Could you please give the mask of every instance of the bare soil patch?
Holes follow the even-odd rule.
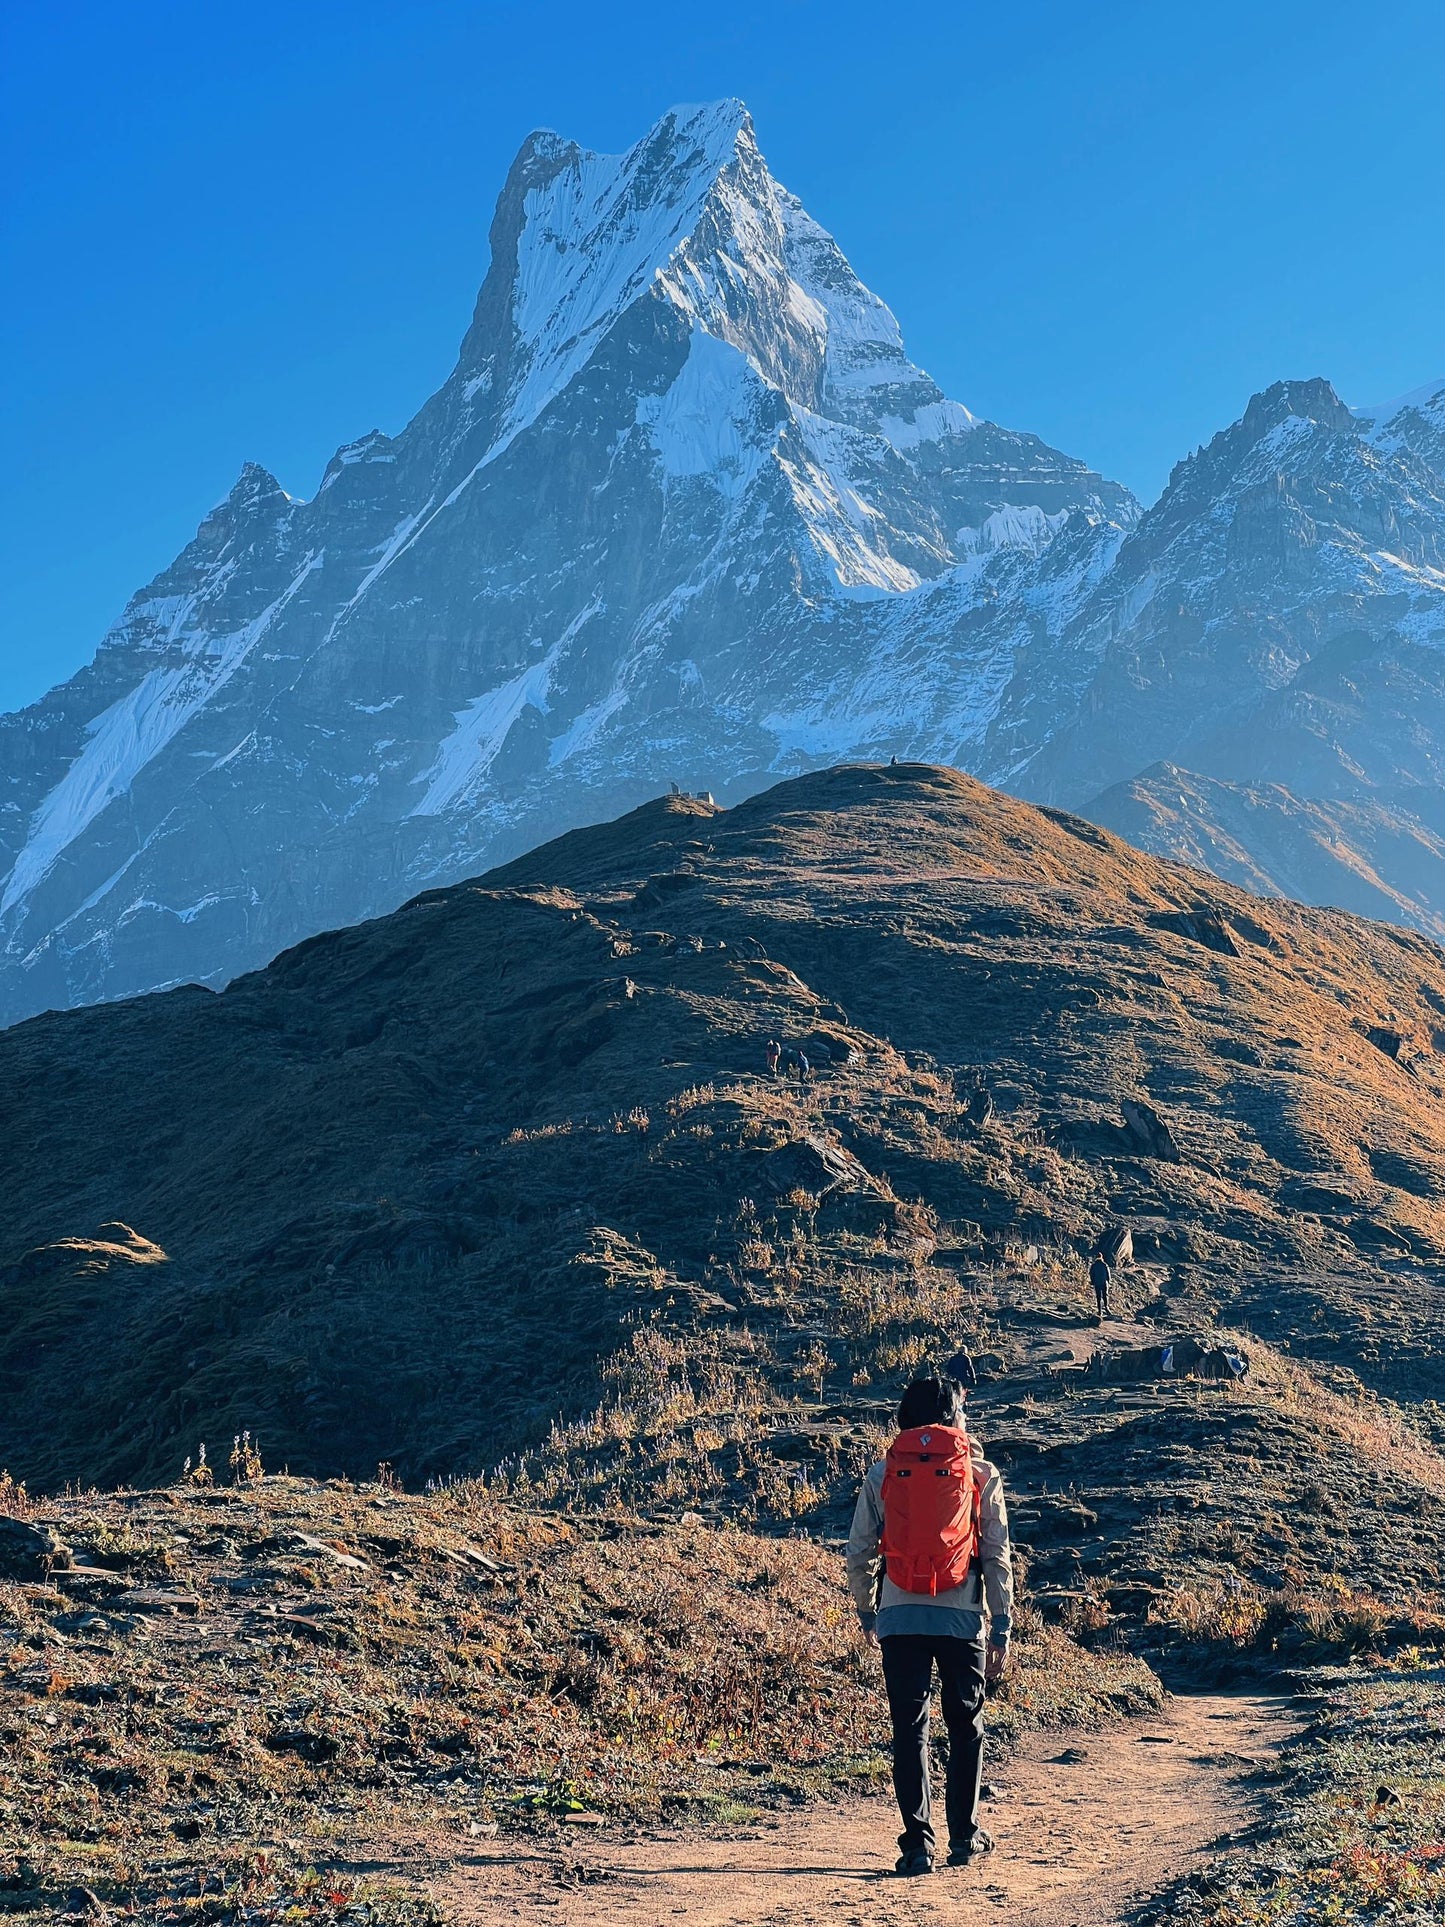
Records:
[[[964,1871],[942,1870],[931,1879],[903,1881],[892,1875],[896,1818],[891,1802],[880,1797],[818,1807],[724,1837],[677,1833],[603,1831],[585,1838],[484,1842],[474,1851],[439,1862],[429,1885],[448,1915],[460,1923],[516,1922],[525,1927],[617,1927],[681,1919],[699,1927],[909,1927],[916,1923],[1006,1920],[1013,1927],[1099,1927],[1124,1920],[1143,1897],[1178,1876],[1257,1816],[1263,1802],[1256,1776],[1296,1727],[1286,1701],[1268,1697],[1203,1695],[1174,1697],[1161,1714],[1095,1733],[1030,1735],[997,1774],[984,1814],[999,1843],[996,1852]]]

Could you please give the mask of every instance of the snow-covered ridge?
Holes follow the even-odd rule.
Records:
[[[1036,505],[1015,506],[1011,505],[992,513],[979,528],[963,528],[956,533],[959,546],[967,554],[985,554],[1004,548],[1022,549],[1036,555],[1042,551],[1070,518],[1067,510],[1048,515]]]
[[[824,382],[821,409],[856,421],[860,409],[897,449],[916,449],[921,443],[968,432],[977,420],[961,403],[946,400],[933,383],[907,358],[897,320],[885,303],[858,279],[835,240],[785,188],[776,187],[776,202],[784,236],[786,264],[802,295],[823,317]],[[898,403],[914,402],[906,414]]]
[[[181,661],[151,670],[130,690],[87,725],[87,740],[59,783],[43,798],[0,898],[0,916],[23,901],[112,800],[127,791],[138,773],[150,763],[243,665],[246,658],[321,559],[311,555],[285,590],[257,617],[229,636],[207,637],[190,627],[195,615],[195,598],[184,598],[170,613],[167,640],[185,650]]]

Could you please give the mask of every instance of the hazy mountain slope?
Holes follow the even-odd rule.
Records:
[[[492,224],[492,261],[454,372],[398,437],[374,433],[339,451],[309,503],[251,466],[176,562],[136,597],[87,670],[0,726],[0,1019],[189,978],[218,982],[312,930],[390,907],[425,880],[454,877],[654,791],[671,778],[736,794],[773,768],[907,737],[926,686],[930,739],[951,756],[986,729],[1021,639],[1046,631],[1076,581],[1134,518],[1131,496],[1034,438],[978,421],[907,360],[893,315],[854,275],[834,242],[768,173],[740,103],[673,111],[624,157],[594,156],[551,133],[531,136],[511,169]],[[1066,528],[1064,563],[1046,553]]]
[[[1440,942],[1445,934],[1445,836],[1419,819],[1372,799],[1302,798],[1279,785],[1229,783],[1161,762],[1129,782],[1113,786],[1087,805],[1087,816],[1144,850],[1190,862],[1255,892],[1338,906],[1354,913],[1412,925]]]
[[[628,1360],[637,1330],[713,1332],[718,1371],[747,1373],[754,1343],[790,1361],[812,1326],[853,1348],[847,1371],[892,1372],[887,1307],[968,1306],[968,1280],[1032,1242],[1071,1279],[1105,1219],[1129,1218],[1164,1322],[1237,1315],[1402,1397],[1440,1396],[1433,1279],[1445,1249],[1441,951],[1398,929],[1256,897],[1137,852],[1078,819],[1040,812],[946,770],[903,766],[837,769],[788,782],[728,812],[679,798],[569,837],[485,879],[428,894],[386,919],[312,940],[220,994],[198,989],[30,1021],[0,1037],[7,1165],[0,1220],[0,1465],[45,1481],[169,1475],[196,1442],[251,1425],[292,1469],[455,1473],[541,1441],[557,1414],[585,1415],[617,1372],[667,1375],[666,1352]],[[767,1036],[806,1042],[821,1070],[805,1089],[766,1078]],[[1171,1143],[1126,1122],[1125,1100],[1157,1112]],[[980,1128],[966,1100],[982,1084],[998,1113]]]
[[[1381,410],[1350,412],[1325,382],[1281,383],[1252,401],[1242,420],[1176,469],[1163,498],[1120,543],[1115,561],[1053,643],[1018,657],[1014,683],[999,702],[984,769],[1024,794],[1067,802],[1151,850],[1201,864],[1254,887],[1398,920],[1438,936],[1445,913],[1441,772],[1445,767],[1445,468],[1441,464],[1444,384]],[[1073,664],[1079,700],[1064,727],[1041,729],[1026,705],[1062,664]]]
[[[1062,648],[1094,663],[1086,695],[1069,726],[1031,745],[1014,778],[1025,794],[1077,803],[1159,759],[1241,782],[1280,782],[1309,796],[1434,783],[1442,718],[1438,703],[1440,650],[1445,644],[1445,479],[1403,440],[1375,442],[1325,381],[1280,383],[1253,400],[1241,420],[1176,469],[1164,494],[1121,544],[1115,564],[1064,637]],[[1429,687],[1423,707],[1401,677]],[[1017,672],[1027,682],[1036,670],[1026,657]]]

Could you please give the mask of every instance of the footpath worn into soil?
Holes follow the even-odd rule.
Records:
[[[1263,1697],[1191,1695],[1172,1698],[1160,1715],[1095,1734],[1037,1734],[994,1772],[985,1816],[998,1848],[966,1871],[942,1869],[929,1879],[903,1881],[892,1874],[896,1814],[884,1797],[822,1807],[723,1838],[693,1834],[605,1833],[585,1840],[488,1842],[432,1869],[431,1889],[458,1923],[546,1923],[551,1927],[645,1927],[681,1919],[699,1927],[908,1927],[916,1923],[1008,1922],[1011,1927],[1101,1927],[1126,1920],[1133,1906],[1248,1825],[1263,1805],[1257,1778],[1294,1726],[1286,1701]]]

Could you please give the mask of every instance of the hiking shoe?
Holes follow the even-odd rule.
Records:
[[[995,1840],[987,1830],[981,1827],[975,1827],[965,1843],[950,1847],[947,1864],[954,1867],[968,1865],[973,1858],[993,1850],[995,1846]]]
[[[907,1851],[900,1856],[895,1865],[895,1871],[898,1875],[909,1877],[931,1874],[934,1870],[934,1863],[932,1855],[927,1848],[916,1848]]]

